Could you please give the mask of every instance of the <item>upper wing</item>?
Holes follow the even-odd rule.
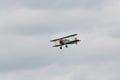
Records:
[[[57,39],[51,40],[49,41],[52,42],[60,40],[61,38]]]
[[[63,39],[66,38],[72,37],[77,35],[78,34],[73,34],[68,36],[62,37]]]
[[[68,36],[67,36],[56,39],[52,40],[49,41],[51,42],[58,41],[58,40],[71,37],[76,36],[78,34],[73,34]]]

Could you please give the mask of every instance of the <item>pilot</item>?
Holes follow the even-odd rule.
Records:
[[[62,40],[61,38],[59,43],[62,45],[64,45],[63,41]]]

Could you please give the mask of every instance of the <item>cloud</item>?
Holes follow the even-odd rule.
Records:
[[[21,6],[31,8],[37,9],[36,8],[52,9],[63,9],[78,8],[93,9],[97,9],[103,6],[104,2],[105,4],[107,0],[100,0],[102,1],[98,0],[73,0],[75,1],[71,0],[60,0],[62,1],[56,0],[43,0],[45,1],[39,0],[33,0],[35,1],[31,0],[30,1],[28,0],[10,0],[12,1],[6,0],[3,1],[1,0],[1,7],[4,7],[9,8],[10,5],[13,9],[15,5],[16,6],[19,6],[17,7]]]
[[[79,80],[81,79],[86,80],[100,80],[98,79],[107,80],[119,79],[119,53],[120,53],[119,49],[120,45],[119,38],[119,18],[120,20],[119,13],[120,15],[119,9],[118,11],[120,2],[111,0],[111,1],[97,1],[92,0],[88,1],[87,0],[71,1],[73,0],[65,1],[46,1],[48,0],[42,1],[26,1],[28,0],[21,1],[17,0],[9,2],[4,1],[0,4],[7,4],[5,5],[0,5],[6,7],[10,7],[0,11],[0,49],[0,75],[3,75],[0,79],[11,80],[9,79],[16,80],[28,80],[26,79],[32,80],[36,80],[40,79],[45,80],[74,80],[72,79]],[[77,33],[79,34],[78,38],[82,40],[77,46],[75,45],[69,46],[68,49],[59,50],[59,48],[53,48],[49,40],[60,37],[66,35],[72,34],[73,33]]]
[[[119,61],[119,57],[117,57],[119,54],[119,50],[120,44],[118,39],[113,39],[106,36],[103,37],[103,35],[95,32],[96,33],[88,34],[84,35],[83,33],[78,33],[81,34],[79,38],[83,40],[82,41],[78,46],[74,45],[70,46],[69,47],[68,49],[64,49],[61,51],[60,52],[59,48],[53,48],[49,41],[50,37],[46,36],[43,37],[38,35],[36,36],[26,36],[10,35],[6,34],[8,35],[1,37],[1,43],[0,41],[1,46],[0,57],[0,71],[3,72],[7,72],[17,70],[33,69],[37,67],[44,67],[53,64],[66,66],[67,65],[71,66],[72,65],[77,65],[85,63],[88,64],[92,64],[110,61]],[[92,35],[95,34],[97,35]]]
[[[1,16],[1,25],[0,23],[1,32],[23,35],[30,35],[43,34],[57,32],[59,33],[64,32],[76,31],[77,30],[81,32],[91,32],[95,30],[96,30],[108,33],[108,32],[112,32],[110,34],[116,31],[110,31],[113,30],[113,27],[117,29],[120,27],[118,27],[119,23],[119,17],[118,17],[120,12],[117,10],[119,6],[114,4],[111,5],[113,5],[111,8],[110,4],[105,6],[100,10],[89,10],[76,8],[76,9],[59,10],[43,9],[37,9],[23,8],[13,9],[9,11],[4,11],[0,14]]]
[[[97,80],[95,79],[102,80],[100,79],[107,80],[111,80],[116,79],[118,78],[119,80],[119,76],[115,71],[114,73],[114,68],[118,68],[116,64],[109,63],[105,64],[107,63],[100,64],[98,63],[96,64],[91,64],[93,65],[89,64],[90,65],[86,64],[76,65],[70,66],[64,67],[66,66],[50,65],[49,66],[42,68],[36,68],[36,69],[20,71],[10,72],[2,74],[2,78],[0,79],[10,80],[8,79],[17,80],[15,79],[19,80],[23,79],[24,80],[35,80],[33,79],[38,80],[40,79],[45,80],[62,80],[60,79],[67,80],[74,80],[72,79],[80,80],[78,79],[89,80],[87,79],[92,80]]]
[[[73,29],[78,29],[79,27],[82,32],[82,30],[86,30],[91,29],[88,27],[92,27],[93,21],[88,21],[91,20],[86,17],[90,15],[92,16],[88,18],[90,18],[94,17],[92,13],[92,12],[87,11],[85,12],[80,10],[64,11],[58,11],[42,10],[35,10],[23,9],[21,10],[16,10],[7,14],[4,14],[1,16],[5,19],[0,21],[2,21],[1,25],[3,29],[2,31],[4,31],[9,33],[24,34],[22,35],[27,34],[37,34],[46,33],[50,32],[48,33],[59,31],[63,31],[67,30],[69,31]],[[85,18],[85,19],[83,18],[84,16]],[[87,25],[89,25],[90,23],[90,26]],[[84,23],[82,22],[86,22]],[[86,23],[87,22],[87,24]]]

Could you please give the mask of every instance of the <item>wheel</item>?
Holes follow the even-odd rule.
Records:
[[[62,49],[62,46],[59,48]]]
[[[69,46],[65,45],[66,48]]]

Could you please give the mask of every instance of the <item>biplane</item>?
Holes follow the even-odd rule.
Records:
[[[51,42],[55,42],[55,45],[52,47],[59,47],[61,50],[63,45],[64,46],[67,48],[69,44],[76,44],[80,41],[82,41],[76,38],[78,37],[74,37],[78,35],[77,34],[73,34],[71,35],[70,35],[56,39],[52,40],[49,41]]]

